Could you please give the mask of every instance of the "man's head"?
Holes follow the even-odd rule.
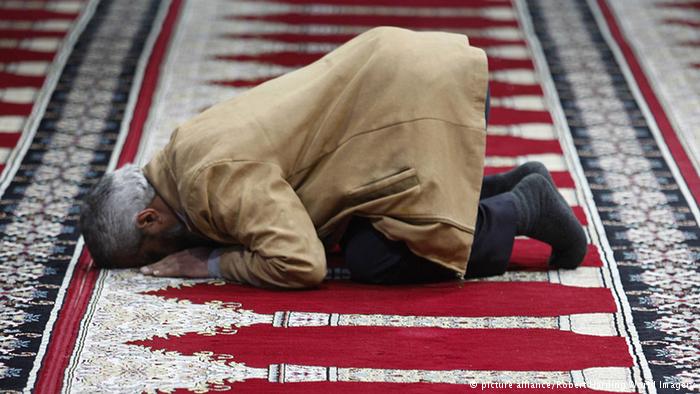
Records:
[[[105,268],[124,268],[141,266],[155,262],[170,254],[196,245],[192,237],[174,213],[156,193],[139,168],[133,165],[128,165],[103,177],[87,194],[81,208],[80,227],[89,250],[97,266]]]

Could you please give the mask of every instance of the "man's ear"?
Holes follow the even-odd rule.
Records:
[[[143,231],[149,232],[154,230],[157,225],[161,220],[161,216],[157,210],[149,207],[139,212],[136,217],[137,227]]]

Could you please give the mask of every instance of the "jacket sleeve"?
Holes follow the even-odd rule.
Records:
[[[206,234],[214,234],[219,240],[240,244],[218,250],[220,274],[226,279],[262,287],[303,288],[317,285],[325,278],[326,264],[324,249],[309,215],[291,186],[285,181],[280,169],[274,164],[243,161],[226,161],[209,166],[194,174],[187,200],[187,212],[196,227]]]

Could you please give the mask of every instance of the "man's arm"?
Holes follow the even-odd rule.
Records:
[[[302,288],[318,285],[326,275],[325,251],[307,211],[292,188],[284,179],[279,168],[267,163],[227,161],[206,168],[194,176],[185,205],[189,217],[195,226],[206,233],[211,231],[241,245],[218,249],[211,255],[179,253],[149,267],[150,273],[157,269],[163,273],[167,266],[183,266],[186,262],[197,266],[197,273],[209,272],[207,262],[211,258],[218,261],[221,275],[226,279],[262,287]]]

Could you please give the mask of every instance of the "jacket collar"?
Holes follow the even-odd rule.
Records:
[[[179,219],[185,224],[189,231],[195,231],[195,230],[185,212],[181,203],[177,190],[178,190],[176,182],[169,165],[165,159],[165,154],[162,149],[156,155],[143,169],[144,175],[155,191],[172,210]]]

